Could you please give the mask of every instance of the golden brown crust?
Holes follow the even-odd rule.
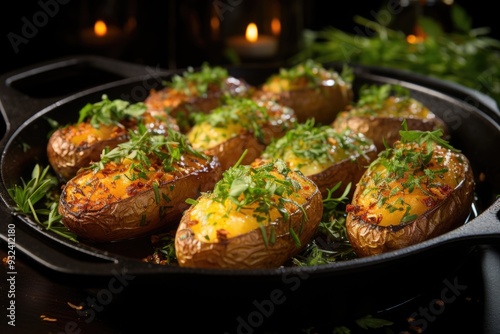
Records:
[[[164,177],[158,188],[161,200],[158,202],[154,188],[149,184],[142,184],[135,194],[118,199],[112,196],[96,198],[89,200],[95,190],[107,187],[113,181],[105,179],[84,187],[79,180],[85,178],[93,170],[86,170],[82,171],[64,186],[61,195],[59,209],[63,224],[82,239],[95,242],[110,242],[140,237],[163,228],[175,228],[184,210],[189,207],[184,201],[189,198],[196,198],[203,192],[211,190],[216,182],[220,179],[222,172],[217,157],[209,161],[192,157],[185,159],[189,166],[177,166],[174,172],[168,177]]]

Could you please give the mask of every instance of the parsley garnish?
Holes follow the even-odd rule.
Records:
[[[100,161],[93,164],[88,168],[95,170],[102,170],[106,164],[110,162],[120,163],[125,159],[133,160],[129,168],[129,175],[130,179],[143,178],[147,179],[147,174],[152,164],[160,162],[164,171],[167,172],[174,170],[173,164],[181,159],[183,154],[187,153],[205,159],[209,159],[206,155],[192,148],[184,135],[170,128],[168,130],[168,136],[161,135],[157,135],[149,131],[141,124],[136,131],[130,131],[130,140],[126,142],[119,144],[111,150],[105,149],[101,155]]]
[[[291,171],[282,160],[276,160],[256,167],[237,164],[224,172],[223,177],[216,185],[211,195],[212,200],[223,203],[229,200],[234,206],[237,211],[256,204],[254,217],[261,223],[269,221],[271,209],[276,209],[281,215],[284,221],[288,221],[289,213],[284,204],[291,203],[303,212],[303,221],[307,219],[305,209],[291,198],[292,194],[300,189],[300,184],[287,176]],[[266,245],[273,242],[273,227],[271,227],[271,236],[267,236],[265,233],[264,225],[260,225]],[[296,232],[290,227],[290,232],[297,245],[301,245]],[[283,177],[282,179],[276,175],[276,172]],[[227,209],[232,210],[232,206]]]
[[[292,151],[295,156],[308,161],[316,161],[321,164],[330,164],[352,156],[365,154],[363,150],[370,147],[372,141],[359,134],[353,133],[348,130],[340,133],[329,125],[321,126],[315,126],[315,119],[308,119],[306,122],[298,124],[287,132],[284,136],[271,142],[266,148],[262,155],[263,158],[284,158],[288,151]]]
[[[215,128],[226,128],[232,124],[238,124],[242,126],[242,128],[254,134],[255,138],[257,138],[259,142],[264,142],[264,137],[263,126],[269,122],[270,116],[267,108],[261,105],[254,100],[247,98],[234,98],[228,97],[225,104],[212,110],[209,114],[203,113],[196,113],[194,117],[195,125],[206,123]]]
[[[101,102],[92,103],[88,103],[80,110],[79,115],[78,123],[88,120],[93,127],[97,128],[102,124],[107,125],[114,124],[118,124],[122,121],[128,119],[139,119],[147,109],[145,103],[139,102],[134,104],[120,99],[110,100],[106,94],[103,94]]]

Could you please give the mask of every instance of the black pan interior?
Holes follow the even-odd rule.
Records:
[[[355,261],[344,265],[336,272],[334,266],[329,270],[287,268],[268,271],[232,272],[208,272],[201,270],[191,271],[157,268],[138,263],[137,258],[143,256],[137,246],[149,240],[140,240],[125,244],[117,244],[104,248],[93,245],[80,245],[76,248],[69,242],[36,227],[31,220],[21,217],[20,221],[36,230],[37,234],[62,244],[67,244],[70,249],[89,254],[115,254],[119,257],[132,258],[139,273],[143,273],[144,285],[137,283],[137,290],[129,289],[128,294],[142,294],[141,289],[161,286],[167,278],[169,286],[179,284],[184,290],[196,285],[195,292],[208,298],[213,295],[215,286],[219,288],[237,278],[240,283],[246,283],[239,291],[240,295],[229,294],[219,307],[224,307],[225,312],[231,312],[232,328],[238,325],[238,314],[249,315],[256,307],[254,301],[268,300],[274,290],[285,291],[290,305],[296,302],[302,305],[298,308],[280,307],[279,313],[315,312],[315,316],[329,317],[333,309],[340,315],[351,310],[344,302],[339,304],[335,301],[356,299],[355,305],[365,301],[368,309],[371,303],[383,301],[387,306],[408,299],[433,281],[432,277],[450,272],[462,261],[463,255],[469,251],[441,250],[441,259],[453,259],[453,261],[435,261],[426,256],[416,261],[398,261],[396,265],[389,261]],[[500,115],[466,90],[458,89],[441,81],[432,81],[402,72],[387,72],[382,69],[355,67],[354,92],[367,83],[381,84],[388,83],[400,84],[410,89],[413,96],[421,101],[446,122],[451,131],[451,144],[462,151],[471,161],[477,185],[477,209],[481,212],[491,205],[500,191],[500,157],[497,146],[500,141]],[[1,162],[2,184],[9,189],[22,178],[27,180],[35,163],[47,165],[46,145],[51,129],[46,118],[55,120],[62,124],[76,121],[81,107],[89,102],[99,101],[104,92],[112,99],[119,98],[136,102],[145,98],[146,84],[150,85],[152,77],[139,77],[115,82],[75,94],[48,107],[26,120],[6,143]],[[229,68],[232,75],[245,79],[256,86],[279,69],[266,67],[250,68]],[[236,315],[229,305],[243,302],[247,310],[239,308]],[[390,288],[395,294],[381,291],[373,293],[374,284],[379,284],[382,290]],[[8,206],[14,205],[2,188],[2,195]],[[97,274],[109,275],[109,267]],[[327,305],[319,311],[316,305]],[[393,275],[401,275],[396,281]],[[182,290],[174,292],[182,296]],[[356,312],[363,312],[362,308],[357,308]],[[162,79],[169,80],[168,74]],[[80,273],[77,267],[74,272]],[[366,280],[371,282],[368,286]]]

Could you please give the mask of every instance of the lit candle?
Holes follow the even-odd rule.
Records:
[[[274,36],[259,35],[257,27],[254,23],[250,23],[247,27],[245,36],[236,36],[228,38],[227,42],[228,46],[234,49],[236,53],[243,57],[256,58],[264,58],[274,56],[277,50],[277,40]]]
[[[81,31],[81,39],[83,44],[90,46],[103,46],[118,42],[122,40],[124,36],[122,32],[118,27],[114,26],[108,26],[103,20],[97,20],[92,28],[85,29]]]

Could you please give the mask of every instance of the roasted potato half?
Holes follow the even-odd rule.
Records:
[[[359,180],[369,164],[377,157],[377,151],[371,139],[367,138],[362,134],[354,132],[348,129],[342,132],[338,132],[328,125],[315,125],[314,119],[310,119],[304,123],[300,123],[295,127],[291,129],[283,136],[275,140],[267,146],[263,153],[253,164],[260,164],[268,160],[279,159],[284,160],[291,169],[296,169],[316,183],[324,197],[340,182],[341,184],[332,195],[337,197],[341,195],[349,184],[355,185]],[[355,188],[351,187],[351,195]]]
[[[373,140],[376,146],[379,151],[384,150],[386,146],[391,147],[400,137],[399,132],[403,121],[405,119],[408,129],[413,130],[430,131],[441,130],[445,139],[449,137],[446,124],[418,100],[410,97],[409,90],[401,86],[397,85],[383,84],[385,85],[365,85],[360,88],[358,100],[343,111],[338,114],[332,125],[336,130],[341,131],[348,129],[362,133]]]
[[[87,167],[90,163],[98,161],[102,152],[106,148],[113,148],[129,139],[129,129],[135,129],[139,123],[143,123],[149,131],[165,134],[170,128],[175,130],[179,129],[174,119],[165,113],[148,111],[144,103],[137,103],[133,104],[119,99],[111,100],[104,94],[101,101],[94,103],[88,103],[79,111],[79,120],[75,123],[60,127],[51,134],[47,146],[47,154],[49,162],[60,178],[66,181],[75,176],[80,168]]]
[[[273,101],[258,101],[248,98],[235,98],[227,100],[225,104],[213,110],[208,114],[198,114],[193,127],[186,135],[194,148],[204,152],[209,155],[217,156],[224,171],[234,165],[245,151],[248,151],[240,164],[249,164],[260,155],[273,138],[281,137],[285,132],[296,124],[295,114],[291,108],[280,105]]]
[[[130,140],[121,144],[102,155],[100,161],[85,169],[81,169],[76,176],[65,184],[60,195],[59,210],[64,225],[83,240],[95,242],[110,242],[136,238],[164,228],[176,228],[183,211],[189,207],[185,202],[188,198],[195,198],[203,192],[210,191],[223,174],[217,158],[205,156],[188,145],[185,136],[178,132],[170,130],[167,136],[153,134],[142,127],[137,133],[130,132]]]
[[[253,95],[255,99],[269,99],[274,100],[283,105],[291,107],[295,111],[298,122],[304,122],[310,118],[314,118],[317,124],[330,124],[335,118],[337,113],[345,109],[353,101],[353,93],[350,80],[345,78],[335,71],[324,67],[320,64],[311,60],[308,60],[290,68],[281,68],[279,72],[271,76],[257,89]]]
[[[299,253],[313,237],[319,225],[322,216],[323,204],[320,192],[315,184],[299,172],[290,170],[283,161],[279,160],[253,168],[248,165],[234,166],[225,172],[223,178],[216,185],[213,192],[203,193],[183,215],[175,236],[176,256],[180,266],[189,267],[246,269],[265,268],[273,268],[281,266],[291,257]]]
[[[473,202],[475,185],[471,166],[467,158],[442,139],[440,131],[413,131],[403,130],[401,134],[401,138],[394,146],[380,153],[379,157],[371,164],[357,185],[352,201],[347,207],[346,227],[349,240],[357,255],[361,257],[374,255],[389,251],[403,248],[415,244],[442,234],[465,223],[471,211],[471,206]]]
[[[208,113],[213,109],[221,105],[226,97],[247,96],[253,88],[245,80],[236,78],[230,75],[226,69],[218,66],[211,66],[205,63],[198,69],[190,67],[181,74],[172,76],[171,81],[165,83],[165,87],[158,90],[151,90],[144,102],[150,110],[163,111],[167,111],[169,115],[175,118],[180,127],[181,132],[185,133],[189,130],[193,123],[191,117],[192,113],[201,112]]]

